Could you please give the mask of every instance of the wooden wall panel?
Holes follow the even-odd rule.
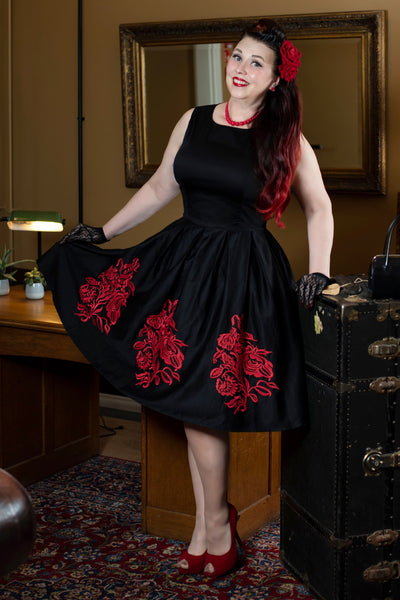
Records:
[[[0,362],[0,467],[6,469],[25,485],[86,459],[98,453],[98,415],[99,411],[98,394],[98,373],[88,365],[48,359],[2,356]]]
[[[2,467],[7,468],[13,465],[43,454],[44,448],[44,432],[42,394],[42,359],[28,359],[20,357],[15,359],[3,357],[0,359],[1,371],[0,390],[1,418]]]

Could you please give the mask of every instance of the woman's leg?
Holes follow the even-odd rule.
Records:
[[[185,431],[188,442],[188,453],[194,492],[196,501],[196,525],[189,549],[190,553],[200,555],[207,549],[210,554],[221,555],[228,551],[231,541],[229,522],[229,511],[227,503],[227,487],[229,460],[229,433],[217,431],[186,424]],[[212,572],[212,565],[206,566],[206,571]]]
[[[199,556],[203,555],[207,548],[207,542],[205,525],[204,494],[203,486],[197,466],[193,453],[188,442],[188,458],[196,506],[196,517],[195,526],[189,546],[188,551],[191,555]],[[184,569],[188,568],[188,564],[186,560],[182,560],[177,564]]]

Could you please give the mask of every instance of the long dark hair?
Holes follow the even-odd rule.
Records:
[[[302,118],[302,111],[300,95],[297,85],[294,80],[288,81],[281,77],[279,83],[273,91],[268,90],[265,95],[263,109],[252,126],[257,155],[256,171],[258,176],[264,185],[257,201],[257,208],[264,216],[267,221],[274,217],[279,227],[284,226],[280,218],[290,200],[290,189],[300,157],[300,141]],[[276,22],[270,19],[262,19],[243,32],[241,39],[247,36],[264,43],[275,52],[275,75],[280,77],[279,66],[282,62],[280,48],[287,38]]]

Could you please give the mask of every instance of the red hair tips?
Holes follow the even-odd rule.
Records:
[[[257,173],[264,185],[257,201],[257,208],[263,215],[266,221],[275,217],[278,227],[284,227],[281,217],[290,200],[290,190],[300,157],[301,113],[301,106],[297,90],[292,90],[297,98],[293,103],[292,95],[289,90],[283,91],[283,86],[281,82],[277,87],[274,94],[269,94],[270,98],[265,107],[262,115],[257,119],[258,123],[254,128],[257,152]]]
[[[257,156],[256,172],[262,183],[263,187],[257,201],[257,208],[267,221],[275,217],[278,227],[284,227],[281,217],[290,200],[290,190],[298,163],[300,159],[300,142],[302,118],[302,110],[299,90],[294,80],[295,72],[291,73],[291,77],[286,79],[279,73],[282,62],[281,46],[293,47],[288,43],[284,46],[286,39],[285,35],[276,23],[269,19],[263,19],[244,32],[242,37],[249,36],[264,43],[275,52],[275,73],[280,79],[272,94],[269,89],[265,95],[263,107],[252,128],[254,136]],[[298,63],[300,54],[295,48],[296,58]],[[296,73],[298,67],[296,62]]]

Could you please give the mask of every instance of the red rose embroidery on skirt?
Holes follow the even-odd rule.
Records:
[[[178,339],[175,334],[176,326],[173,317],[179,300],[172,301],[168,299],[164,304],[161,312],[156,315],[151,315],[147,318],[146,323],[139,333],[139,337],[145,338],[134,343],[133,348],[138,350],[136,360],[138,367],[144,372],[136,375],[138,381],[137,385],[147,388],[153,381],[157,386],[162,381],[170,386],[175,378],[178,382],[181,379],[178,372],[182,367],[184,356],[180,348],[188,346],[183,341]]]
[[[132,281],[133,274],[139,269],[140,265],[139,259],[135,258],[131,263],[126,263],[120,258],[116,265],[113,265],[99,275],[97,279],[93,277],[86,277],[87,283],[81,286],[79,292],[81,300],[77,305],[78,312],[74,313],[84,322],[90,321],[102,332],[108,335],[112,326],[118,321],[122,307],[126,306],[127,299],[134,294],[135,287]]]
[[[273,365],[268,356],[271,352],[260,348],[256,345],[257,341],[252,334],[244,331],[241,317],[234,315],[231,320],[232,326],[230,332],[219,335],[217,349],[213,357],[213,363],[219,365],[210,372],[210,377],[216,380],[216,388],[218,393],[227,398],[225,404],[230,408],[234,408],[234,413],[246,411],[249,399],[256,404],[259,400],[259,396],[271,396],[271,390],[280,388],[272,381],[274,374]]]

